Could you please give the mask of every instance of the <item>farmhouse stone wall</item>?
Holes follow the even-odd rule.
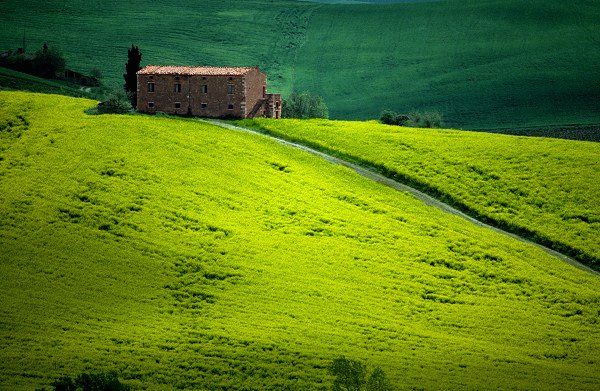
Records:
[[[245,116],[264,116],[265,111],[263,102],[264,102],[266,90],[266,75],[261,72],[258,69],[248,72],[245,82],[246,94],[246,107]]]
[[[266,99],[266,75],[257,68],[243,68],[242,74],[213,74],[217,68],[208,68],[207,74],[181,74],[185,72],[155,73],[145,70],[138,72],[137,79],[137,110],[141,112],[150,113],[162,112],[170,114],[189,115],[205,117],[228,118],[245,118],[251,116],[263,116],[268,113],[275,117],[271,110],[267,110]],[[182,68],[186,70],[203,70],[204,68]],[[153,88],[148,88],[152,82]],[[170,67],[176,70],[179,67]],[[237,70],[242,68],[233,68]]]

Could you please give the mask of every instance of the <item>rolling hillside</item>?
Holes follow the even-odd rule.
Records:
[[[272,90],[286,94],[293,90],[308,90],[324,95],[334,118],[375,118],[386,108],[402,111],[435,109],[443,113],[449,126],[456,127],[529,132],[533,129],[550,127],[554,129],[583,127],[595,134],[600,123],[600,23],[600,8],[595,0],[578,0],[573,2],[533,0],[451,0],[432,2],[404,2],[392,4],[327,4],[285,1],[263,2],[253,0],[214,2],[186,0],[182,2],[156,1],[102,2],[74,0],[58,3],[53,2],[8,0],[0,4],[3,21],[0,31],[0,48],[16,48],[26,34],[29,49],[33,50],[44,41],[60,46],[66,53],[69,63],[84,72],[95,66],[106,72],[108,84],[120,87],[127,47],[133,43],[141,45],[144,63],[259,65],[269,73]]]
[[[63,81],[57,80],[49,80],[41,78],[9,69],[0,67],[0,90],[15,90],[35,92],[49,93],[78,97],[90,97],[97,92],[98,89],[87,88]]]
[[[534,247],[472,225],[401,193],[367,180],[344,168],[257,136],[230,131],[193,120],[135,115],[85,115],[93,101],[42,94],[0,92],[0,341],[0,389],[34,389],[59,376],[89,370],[117,370],[130,385],[152,389],[328,389],[332,381],[325,368],[339,354],[383,368],[398,389],[494,389],[499,388],[598,389],[600,364],[600,279],[564,263]]]
[[[311,120],[275,120],[257,119],[239,121],[240,124],[260,129],[272,135],[307,144],[373,167],[387,175],[398,179],[446,201],[479,218],[570,255],[600,271],[600,192],[600,147],[599,143],[529,137],[520,137],[441,129],[418,129],[385,125],[373,122]]]

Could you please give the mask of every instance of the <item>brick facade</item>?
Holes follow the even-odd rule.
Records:
[[[137,72],[137,110],[146,113],[162,112],[173,114],[220,118],[247,118],[261,116],[280,118],[281,110],[281,96],[277,94],[266,94],[266,75],[256,67],[238,67],[234,68],[201,67],[148,66]]]

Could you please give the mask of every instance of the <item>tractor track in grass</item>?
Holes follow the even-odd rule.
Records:
[[[425,203],[427,205],[435,207],[443,211],[460,217],[478,226],[483,227],[536,247],[557,258],[578,268],[600,276],[599,272],[580,262],[560,252],[518,235],[486,223],[471,216],[446,203],[423,192],[398,181],[385,176],[373,170],[357,164],[307,146],[297,142],[289,141],[279,137],[256,130],[231,124],[223,121],[211,119],[202,119],[198,121],[207,123],[231,130],[263,136],[275,141],[283,145],[289,146],[312,154],[320,157],[331,163],[340,165],[351,169],[360,175],[368,179],[390,187],[396,190],[408,193]]]

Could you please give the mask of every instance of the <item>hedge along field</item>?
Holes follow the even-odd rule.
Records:
[[[127,47],[134,43],[141,47],[144,64],[211,65],[258,65],[269,74],[269,90],[287,95],[294,89],[323,95],[333,117],[338,119],[377,118],[383,109],[404,111],[438,109],[450,126],[478,129],[526,129],[553,127],[570,124],[568,131],[552,131],[570,137],[592,137],[600,122],[600,46],[600,8],[595,0],[456,0],[391,4],[320,4],[279,0],[266,2],[247,0],[240,1],[158,0],[151,2],[136,0],[121,2],[6,0],[0,3],[0,51],[20,46],[25,33],[28,52],[37,49],[46,41],[63,49],[69,65],[85,73],[97,66],[103,71],[110,86],[121,88]]]
[[[83,111],[96,103],[90,100],[19,92],[0,93],[0,389],[30,389],[48,384],[57,376],[91,370],[117,370],[129,385],[151,389],[329,389],[332,381],[325,368],[339,354],[384,369],[397,388],[454,389],[528,388],[545,389],[597,389],[600,382],[599,361],[600,278],[555,259],[537,248],[475,226],[406,195],[363,178],[348,169],[255,135],[234,132],[192,120],[136,115],[87,115]]]
[[[567,253],[596,269],[600,269],[600,160],[600,143],[512,136],[452,130],[417,129],[385,125],[374,122],[311,120],[280,120],[254,119],[239,121],[240,124],[261,129],[274,135],[312,145],[349,159],[373,166],[388,175],[399,179],[455,205],[481,218]]]

